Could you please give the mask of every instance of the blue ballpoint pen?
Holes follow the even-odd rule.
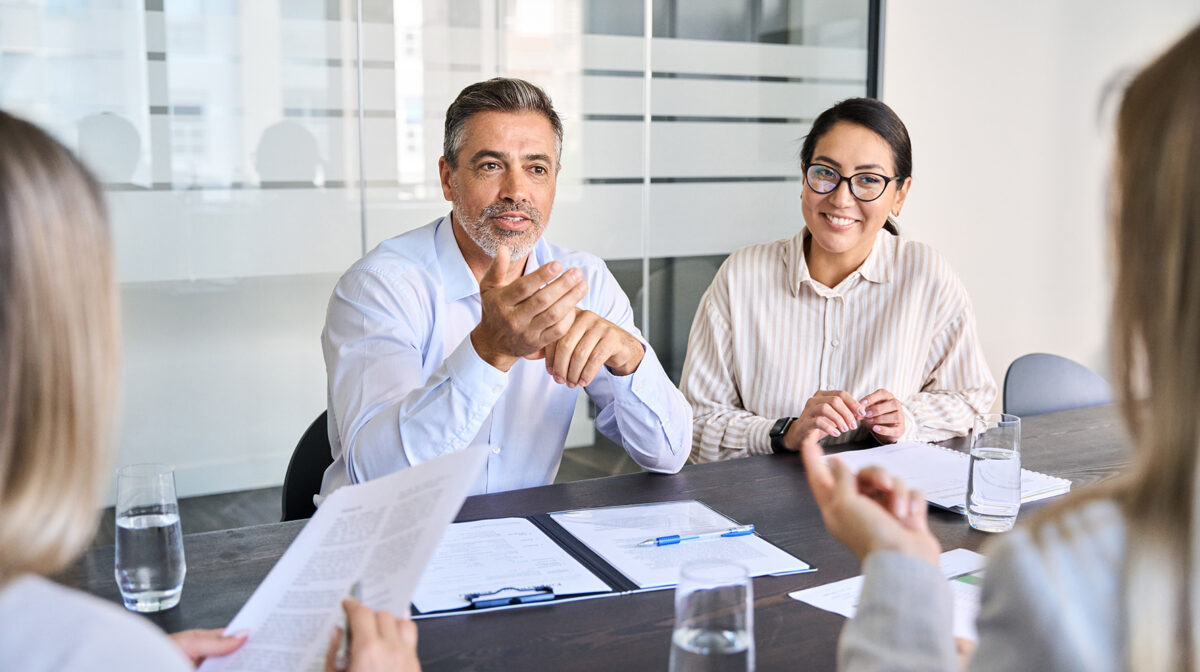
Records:
[[[640,542],[637,546],[660,546],[677,544],[684,541],[712,538],[746,536],[754,533],[755,526],[750,524],[709,532],[682,536],[678,535],[672,535],[657,537]]]

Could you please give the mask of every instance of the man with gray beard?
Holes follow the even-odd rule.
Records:
[[[637,464],[649,471],[675,473],[690,454],[692,412],[633,323],[630,303],[600,258],[552,245],[542,239],[553,205],[562,144],[562,124],[545,92],[523,80],[497,78],[466,87],[448,109],[439,170],[444,197],[453,203],[450,215],[382,243],[342,275],[331,297],[322,342],[328,377],[328,430],[334,462],[324,475],[322,496],[347,483],[363,482],[477,443],[492,446],[488,464],[471,491],[476,494],[549,484],[555,478],[580,387],[597,406],[596,428],[622,445]]]

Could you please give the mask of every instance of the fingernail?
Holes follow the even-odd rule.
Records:
[[[839,437],[841,432],[840,432],[835,429],[832,433],[832,436],[837,437]]]
[[[237,638],[247,638],[250,634],[250,630],[246,629],[242,629],[231,633],[227,636]]]
[[[565,382],[565,379],[560,376],[556,375],[555,374],[554,379],[556,383],[561,384]]]
[[[850,428],[844,424],[840,427],[840,428],[842,432],[846,432],[850,431]]]
[[[575,268],[571,268],[568,272],[569,279],[574,281],[580,279],[582,275],[581,271]]]
[[[864,413],[864,417],[869,418],[873,417],[874,413],[873,412],[869,410],[865,410]]]

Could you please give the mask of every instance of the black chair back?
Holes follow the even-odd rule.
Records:
[[[310,518],[317,511],[312,499],[320,490],[324,472],[333,462],[327,430],[327,411],[323,411],[306,430],[300,439],[289,462],[282,487],[282,522]]]

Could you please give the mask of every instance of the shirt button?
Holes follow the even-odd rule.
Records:
[[[831,346],[835,348],[839,346],[841,342],[837,339],[835,339],[831,341]]]
[[[501,453],[501,448],[499,447],[493,447],[491,452],[494,454],[498,454],[497,455]]]
[[[500,394],[503,390],[503,386],[499,385],[497,385],[492,388],[493,393],[496,394]]]

